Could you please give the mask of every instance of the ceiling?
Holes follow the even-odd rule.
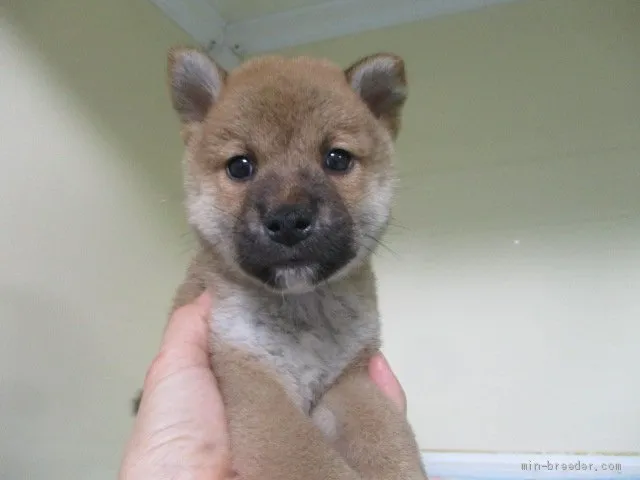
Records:
[[[339,37],[364,31],[387,27],[448,14],[477,9],[517,0],[271,0],[150,0],[192,37],[196,43],[206,48],[219,63],[226,68],[234,68],[245,56]]]
[[[324,0],[262,0],[258,1],[244,0],[208,0],[218,11],[222,17],[226,19],[229,23],[234,23],[249,20],[268,15],[280,13],[296,9],[317,5],[323,3],[329,3]]]

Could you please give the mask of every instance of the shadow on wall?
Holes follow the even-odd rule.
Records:
[[[119,149],[128,153],[122,160],[136,162],[130,167],[138,171],[143,182],[150,182],[168,211],[165,218],[177,220],[183,218],[180,161],[182,152],[177,121],[171,109],[165,79],[166,52],[170,45],[189,42],[187,36],[160,14],[159,10],[145,0],[110,0],[106,2],[79,0],[10,0],[2,5],[3,13],[40,55],[53,72],[86,109],[95,124],[104,131],[104,137],[122,144]]]

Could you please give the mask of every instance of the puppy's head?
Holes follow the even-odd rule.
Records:
[[[345,71],[327,61],[305,58],[264,57],[248,61],[228,74],[203,53],[193,49],[172,49],[169,55],[169,74],[173,105],[182,122],[182,136],[186,145],[185,170],[186,203],[190,222],[200,236],[226,263],[272,290],[298,292],[309,290],[319,283],[344,275],[367,259],[388,223],[393,181],[392,161],[394,140],[399,128],[401,110],[406,97],[406,84],[403,60],[393,55],[380,54],[363,58]]]

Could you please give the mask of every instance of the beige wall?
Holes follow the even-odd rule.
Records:
[[[640,135],[640,1],[550,0],[524,2],[298,48],[286,52],[327,56],[345,65],[362,55],[385,49],[405,56],[410,80],[410,97],[398,149],[401,184],[395,218],[400,227],[392,227],[386,242],[396,255],[382,249],[378,258],[387,352],[409,395],[410,415],[423,448],[518,451],[640,451]]]
[[[411,417],[424,449],[640,451],[639,317],[640,246],[640,10],[637,1],[532,1],[302,48],[344,63],[381,48],[406,56],[413,90],[398,151],[402,181],[395,222],[386,242],[397,255],[382,250],[378,258],[387,352],[409,395]],[[163,78],[166,47],[189,40],[145,0],[75,1],[62,0],[10,1],[3,4],[0,32],[0,163],[0,436],[0,478],[113,478],[122,444],[130,426],[129,402],[157,345],[168,301],[187,261],[188,242],[180,204],[179,141],[176,121],[169,107]]]
[[[130,400],[142,383],[145,368],[157,346],[171,296],[186,263],[188,242],[180,204],[180,142],[174,116],[170,109],[164,81],[166,47],[189,40],[145,0],[72,1],[66,0],[4,1],[0,27],[0,329],[0,476],[3,480],[40,479],[114,479],[123,444],[130,427]]]

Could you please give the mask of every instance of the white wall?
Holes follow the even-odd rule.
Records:
[[[401,186],[394,221],[386,243],[395,254],[381,249],[378,261],[387,353],[408,392],[411,418],[423,448],[435,450],[597,452],[640,452],[640,128],[640,2],[632,0],[567,0],[559,1],[526,1],[287,50],[286,54],[307,53],[331,58],[345,65],[361,56],[381,49],[400,53],[407,62],[410,94],[398,148]]]
[[[424,448],[523,451],[640,451],[640,348],[640,116],[640,7],[636,1],[566,0],[562,2],[532,1],[306,47],[302,51],[329,56],[345,64],[373,50],[393,50],[407,57],[412,93],[398,150],[402,182],[395,222],[386,242],[397,255],[382,250],[378,258],[386,350],[409,395],[410,415]],[[4,5],[0,27],[0,163],[0,478],[113,478],[130,422],[129,403],[157,346],[169,301],[189,255],[180,197],[180,140],[164,87],[165,48],[189,40],[144,0],[76,1],[58,0],[10,1]]]
[[[164,83],[165,51],[168,44],[187,40],[146,1],[73,2],[49,0],[9,4],[0,19],[0,214],[0,477],[4,480],[35,479],[114,479],[131,420],[131,399],[142,383],[145,369],[157,347],[171,297],[187,260],[180,197],[178,129],[170,109]]]

